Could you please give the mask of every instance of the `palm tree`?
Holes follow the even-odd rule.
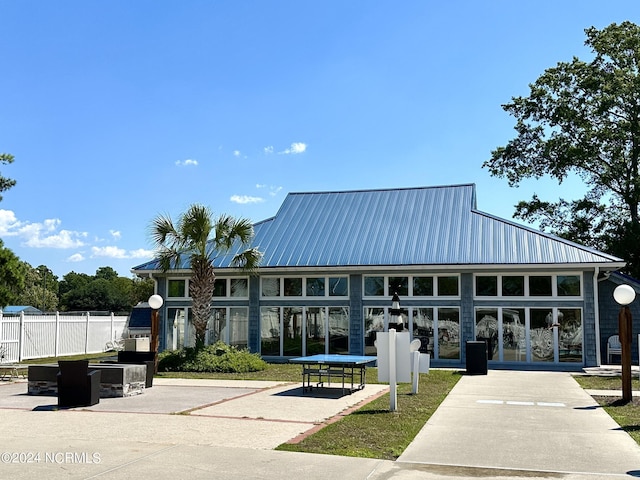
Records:
[[[180,268],[183,256],[188,258],[192,274],[189,284],[189,291],[192,301],[192,320],[196,337],[196,349],[204,345],[207,326],[212,310],[212,302],[215,281],[214,260],[219,257],[233,255],[230,265],[255,274],[263,254],[256,248],[249,248],[253,237],[253,226],[248,219],[239,219],[223,214],[215,221],[212,211],[205,206],[194,204],[179,216],[176,225],[168,215],[160,215],[151,223],[151,237],[156,248],[160,267],[165,272],[172,268]],[[236,245],[241,252],[233,254],[232,250]]]

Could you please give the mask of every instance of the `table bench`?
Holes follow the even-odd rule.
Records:
[[[27,366],[25,365],[5,363],[5,364],[0,363],[0,380],[10,380],[22,378],[27,378]]]
[[[146,366],[129,364],[89,364],[89,370],[101,370],[100,398],[125,397],[140,394],[144,392],[146,380]],[[57,395],[57,374],[60,368],[55,364],[46,364],[44,365],[32,365],[28,367],[28,395]]]

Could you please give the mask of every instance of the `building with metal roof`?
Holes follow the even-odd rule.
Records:
[[[477,210],[475,184],[447,186],[328,192],[289,193],[275,216],[255,224],[253,245],[264,253],[258,277],[250,277],[231,267],[231,255],[214,257],[217,275],[213,317],[210,321],[208,342],[220,340],[261,353],[264,357],[283,359],[315,353],[342,353],[375,355],[375,332],[387,329],[390,322],[400,325],[421,341],[421,351],[431,356],[432,365],[463,365],[467,340],[486,339],[490,365],[564,368],[598,365],[601,357],[598,279],[625,266],[624,260]],[[131,269],[134,274],[153,277],[165,302],[161,311],[161,348],[173,349],[193,343],[188,292],[189,265],[187,257],[179,267],[163,273],[156,259]],[[390,318],[391,297],[395,292],[401,297],[401,318]]]

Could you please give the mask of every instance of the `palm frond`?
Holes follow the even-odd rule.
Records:
[[[237,267],[251,274],[252,276],[256,274],[261,262],[263,255],[257,248],[250,248],[234,256],[232,260],[232,264]]]

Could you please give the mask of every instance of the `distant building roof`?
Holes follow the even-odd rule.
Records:
[[[2,309],[2,313],[10,315],[13,314],[18,314],[22,313],[29,314],[42,314],[43,312],[35,307],[29,306],[7,306]]]
[[[332,267],[440,265],[606,264],[615,269],[625,265],[622,259],[476,210],[475,184],[449,186],[330,192],[289,193],[275,216],[254,225],[255,231],[254,245],[264,253],[261,267]],[[159,270],[158,262],[154,260],[133,268],[134,272]],[[232,255],[217,257],[213,265],[218,268],[229,267]],[[184,257],[181,269],[189,269],[188,258]]]

